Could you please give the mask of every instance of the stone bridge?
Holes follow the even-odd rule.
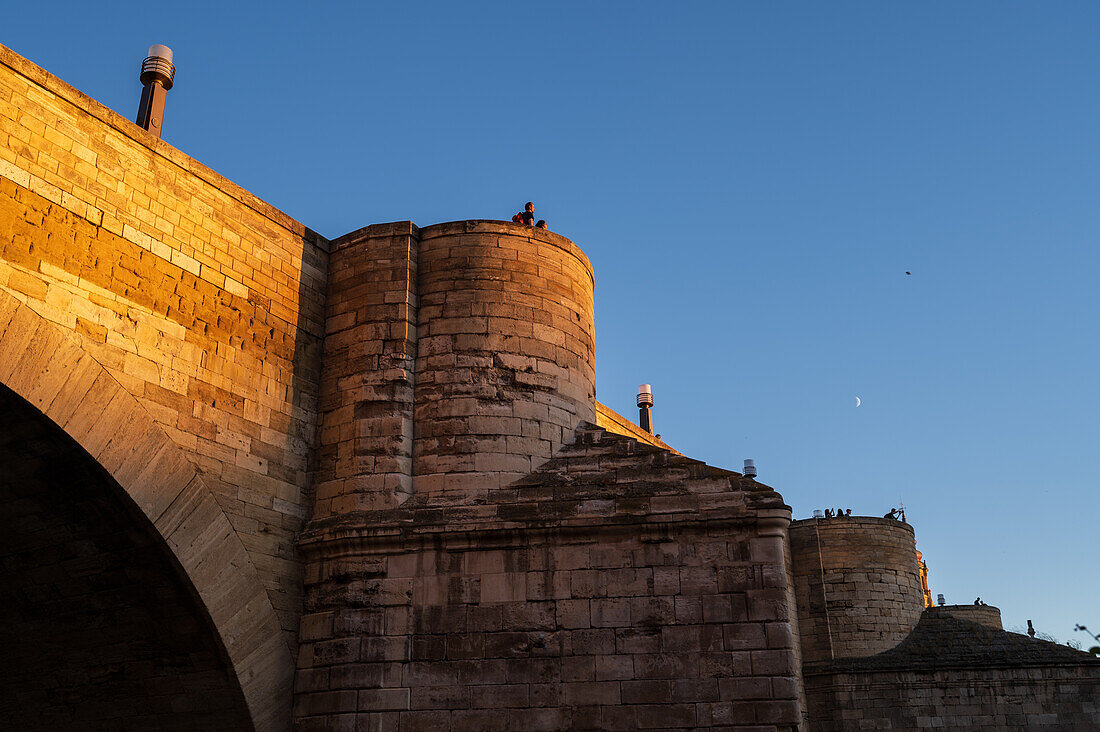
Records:
[[[6,728],[45,729],[103,725],[107,719],[131,719],[131,727],[287,729],[302,590],[302,566],[293,542],[307,515],[307,491],[316,420],[328,241],[14,53],[0,49],[0,382],[0,466],[0,586],[5,597],[0,626],[9,659],[0,672],[0,717]]]
[[[424,329],[423,407],[413,404],[408,376],[418,323],[409,295],[410,243],[437,237],[425,253],[449,267],[447,237],[468,235],[466,222],[421,231],[410,224],[374,226],[332,243],[78,91],[0,45],[0,414],[0,633],[9,658],[0,671],[0,727],[30,729],[97,727],[278,730],[290,728],[305,566],[296,543],[316,505],[321,515],[397,505],[411,493],[414,458],[422,487],[447,498],[490,476],[491,487],[526,474],[564,443],[582,418],[655,445],[658,441],[594,401],[590,264],[563,238],[545,234],[573,269],[556,280],[537,279],[550,295],[525,305],[531,324],[517,321],[511,356],[481,343],[479,355],[459,356],[509,374],[521,391],[557,389],[565,398],[518,406],[500,436],[463,449],[449,422],[477,431],[479,392],[448,403],[472,405],[466,416],[442,412],[448,362],[430,355],[468,322],[441,301],[434,324]],[[359,392],[342,391],[361,357],[371,357],[389,398],[408,390],[408,411],[393,417],[375,414]],[[347,274],[366,244],[376,248],[372,277],[385,279],[377,303],[345,282],[348,298],[330,298],[330,252],[343,252],[334,280]],[[327,409],[322,409],[322,355],[327,325],[330,343],[352,371],[333,371]],[[437,432],[411,436],[412,409],[435,410]],[[570,277],[584,283],[560,314],[549,313],[570,291]],[[345,354],[364,338],[380,345],[378,354]],[[497,304],[512,309],[524,294],[504,292]],[[382,263],[376,252],[393,244],[396,254]],[[364,327],[361,314],[373,308],[382,314]],[[442,297],[455,284],[443,278],[435,284]]]
[[[844,729],[856,718],[887,726],[1096,728],[1100,662],[1081,653],[926,610],[913,529],[899,522],[857,516],[792,522],[781,496],[752,478],[690,460],[595,400],[594,274],[585,253],[561,235],[506,222],[469,220],[418,227],[410,222],[377,224],[327,240],[0,45],[0,646],[0,729],[256,730],[260,731],[711,728],[780,732]]]

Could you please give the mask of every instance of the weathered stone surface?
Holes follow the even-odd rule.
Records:
[[[893,649],[873,656],[807,664],[805,674],[813,731],[830,732],[848,729],[855,720],[869,728],[909,729],[932,728],[993,730],[1045,728],[1063,730],[1088,730],[1100,727],[1100,660],[1070,648],[957,618],[939,608],[926,609],[913,633]]]
[[[286,645],[293,648],[300,597],[300,568],[292,543],[307,513],[308,457],[314,432],[328,242],[280,212],[7,49],[0,46],[0,144],[0,199],[0,288],[76,341],[144,411],[190,459],[242,538],[284,627]],[[98,419],[96,403],[89,398],[80,415],[71,415],[72,429],[99,430],[106,439],[116,435],[118,425]],[[33,401],[59,389],[56,370],[23,389],[15,369],[2,380]],[[43,337],[23,327],[11,346],[26,338],[34,349],[52,348]]]
[[[555,457],[525,478],[466,502],[435,494],[417,494],[397,508],[315,520],[301,542],[310,559],[298,689],[303,722],[334,712],[315,712],[311,697],[331,693],[337,670],[394,665],[396,676],[361,675],[360,709],[374,713],[392,710],[426,712],[444,729],[466,729],[469,724],[548,725],[552,728],[605,728],[618,725],[683,728],[712,725],[717,703],[743,704],[744,690],[727,683],[731,678],[753,681],[754,698],[772,705],[759,711],[782,727],[801,720],[797,651],[790,633],[768,633],[769,624],[791,625],[791,610],[784,586],[770,590],[771,578],[787,576],[781,532],[777,551],[752,546],[787,521],[788,511],[777,494],[751,480],[585,424]],[[331,618],[352,599],[369,614],[384,617],[380,640],[332,625]],[[756,618],[747,611],[750,600],[768,603]],[[479,716],[479,709],[494,709],[494,717]],[[328,669],[329,687],[317,672]]]
[[[929,612],[947,615],[960,619],[978,623],[997,630],[1003,629],[999,608],[987,605],[944,605],[930,608],[926,608],[925,612]]]
[[[301,566],[292,543],[307,513],[308,461],[314,429],[326,256],[324,240],[216,174],[0,46],[0,214],[0,320],[0,381],[57,423],[121,485],[151,521],[169,520],[170,506],[187,492],[188,515],[168,528],[157,524],[213,620],[245,693],[255,724],[266,729],[289,728],[289,698],[301,598]]]
[[[318,465],[314,476],[315,496],[313,514],[317,519],[352,511],[392,508],[412,495],[414,394],[418,312],[417,281],[419,231],[411,222],[369,226],[332,242],[326,303],[326,329],[321,391]]]
[[[581,421],[596,421],[594,374],[593,275],[588,259],[571,241],[551,232],[500,222],[464,221],[420,229],[418,296],[421,308],[418,332],[422,340],[417,362],[414,467],[417,492],[442,493],[459,502],[472,492],[498,488],[524,475],[552,456]]]
[[[794,580],[803,658],[807,662],[871,655],[890,648],[902,640],[916,624],[923,609],[923,597],[919,577],[913,529],[906,522],[855,516],[794,521],[789,529],[794,571]]]

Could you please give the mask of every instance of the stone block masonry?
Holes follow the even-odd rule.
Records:
[[[501,487],[531,472],[569,440],[579,422],[596,422],[593,289],[594,279],[589,259],[570,241],[551,232],[501,222],[465,221],[422,228],[419,264],[419,339],[417,355],[414,456],[415,490],[454,500],[468,500],[470,492]]]
[[[852,729],[927,729],[997,731],[1010,730],[1058,730],[1062,732],[1090,732],[1100,728],[1100,666],[1078,665],[1025,668],[984,668],[837,674],[819,678],[809,675],[806,682],[813,696],[812,707],[822,709],[811,728],[815,732],[842,732]]]
[[[742,477],[585,425],[575,442],[526,478],[488,493],[484,500],[442,508],[419,494],[394,510],[313,523],[301,543],[310,561],[295,700],[299,729],[548,729],[722,728],[795,729],[802,719],[797,641],[791,627],[784,535],[790,512],[775,493]]]
[[[123,436],[147,419],[171,441],[197,476],[191,493],[202,494],[185,520],[203,524],[232,550],[207,557],[190,578],[207,601],[219,602],[257,584],[263,594],[216,621],[229,649],[264,646],[266,655],[234,658],[236,674],[249,691],[255,721],[270,730],[289,727],[289,680],[297,647],[302,568],[293,542],[309,511],[310,458],[314,445],[327,256],[327,240],[7,49],[0,49],[0,301],[14,300],[28,310],[4,334],[7,354],[25,350],[12,374],[23,374],[47,359],[45,333],[58,332],[77,362],[105,370],[88,396],[85,420],[101,420],[101,430]],[[260,639],[237,636],[240,616],[270,619],[283,633]],[[92,393],[117,393],[110,403],[95,404]],[[138,457],[155,465],[170,449]],[[105,417],[123,411],[131,418],[125,423],[112,423]],[[70,374],[72,384],[83,384],[83,372]],[[144,434],[133,450],[153,442]],[[124,396],[137,402],[120,410]]]
[[[1002,630],[1002,623],[1000,609],[996,607],[987,605],[946,605],[929,608],[924,612],[936,614],[943,614],[981,624],[997,630]]]
[[[333,242],[327,306],[316,510],[299,543],[309,561],[294,712],[300,729],[557,729],[738,727],[789,730],[802,721],[798,642],[792,628],[789,562],[784,542],[790,512],[775,493],[756,483],[593,425],[601,411],[594,394],[593,279],[589,261],[571,242],[554,234],[503,222],[463,221],[420,229],[408,222],[370,226]]]
[[[849,729],[856,723],[870,729],[922,729],[926,728],[992,730],[1019,729],[1096,730],[1100,725],[1100,660],[1068,647],[1001,630],[989,623],[989,614],[967,619],[947,606],[926,609],[913,632],[894,648],[872,656],[811,663],[803,667],[813,731],[832,732]]]
[[[0,49],[0,287],[72,336],[132,394],[194,462],[243,541],[287,633],[288,647],[294,648],[300,602],[300,566],[292,543],[308,512],[309,455],[314,442],[328,242],[292,219],[7,49]]]
[[[410,222],[365,227],[333,242],[326,308],[326,331],[320,412],[320,446],[315,484],[314,518],[326,518],[346,512],[389,508],[399,505],[413,492],[413,431],[418,315],[418,287],[417,264],[420,242],[419,230]]]
[[[920,583],[913,528],[897,520],[855,516],[794,521],[790,528],[790,542],[794,571],[794,586],[804,661],[809,662],[870,655],[889,649],[905,638],[917,623],[923,609],[923,596]]]
[[[597,420],[594,381],[593,278],[589,261],[572,242],[553,233],[503,222],[465,221],[419,228],[409,222],[370,226],[333,241],[327,302],[320,443],[314,518],[321,520],[341,513],[392,508],[414,494],[433,495],[439,500],[469,500],[472,491],[493,490],[525,475],[552,456],[580,422]]]
[[[560,235],[505,222],[468,220],[419,228],[409,221],[370,226],[330,242],[6,49],[0,46],[0,412],[24,415],[0,430],[3,590],[13,666],[0,676],[0,717],[23,729],[155,718],[154,726],[268,730],[699,729],[781,730],[921,727],[1095,729],[1100,662],[1075,651],[1002,632],[994,607],[922,609],[922,589],[911,527],[900,522],[856,517],[790,523],[790,508],[767,486],[686,458],[594,400],[593,268],[578,247]],[[54,633],[61,604],[73,610],[76,624]],[[185,683],[165,683],[185,666],[194,672]],[[136,572],[133,555],[160,556]],[[167,619],[175,633],[160,633],[150,618]],[[83,479],[54,469],[82,463]]]

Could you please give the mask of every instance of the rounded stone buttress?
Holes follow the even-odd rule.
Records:
[[[420,229],[418,345],[415,394],[414,489],[417,494],[474,494],[506,485],[536,468],[571,438],[580,421],[596,422],[594,351],[593,271],[587,257],[570,240],[550,232],[505,222],[460,221]]]
[[[945,605],[928,608],[928,612],[938,615],[946,615],[976,623],[998,630],[1003,630],[1000,609],[994,606],[984,605]]]
[[[918,570],[914,533],[911,525],[897,520],[855,516],[793,521],[789,530],[799,628],[804,660],[808,662],[873,655],[893,647],[911,633],[923,610],[923,597]]]

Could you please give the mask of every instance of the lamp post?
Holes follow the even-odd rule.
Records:
[[[648,433],[652,433],[652,427],[651,408],[653,405],[653,396],[650,384],[643,384],[638,387],[637,400],[637,405],[639,408],[639,422],[642,429]]]
[[[144,86],[140,102],[136,124],[155,135],[161,137],[166,95],[167,90],[172,88],[174,76],[173,51],[165,45],[155,44],[149,47],[147,58],[142,63],[140,79]]]

